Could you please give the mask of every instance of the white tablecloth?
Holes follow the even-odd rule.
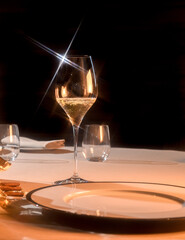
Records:
[[[109,159],[105,162],[101,163],[89,162],[84,159],[79,148],[78,161],[78,166],[79,174],[82,178],[94,181],[136,181],[162,183],[185,186],[185,152],[161,150],[131,149],[117,148],[112,148]],[[72,147],[66,147],[60,150],[29,150],[20,153],[18,157],[9,170],[1,173],[1,179],[7,179],[47,184],[51,184],[56,180],[68,178],[72,175],[74,166]],[[122,235],[104,234],[81,231],[64,227],[45,226],[37,224],[25,223],[16,220],[8,215],[5,210],[0,209],[0,239],[19,239],[23,240],[48,239],[81,239],[139,239],[185,239],[185,231],[181,232],[157,234],[134,235],[136,234]]]

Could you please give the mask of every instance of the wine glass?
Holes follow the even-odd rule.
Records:
[[[57,75],[55,90],[55,96],[57,101],[66,113],[72,125],[73,130],[74,146],[74,171],[73,175],[69,179],[61,180],[55,182],[56,184],[73,183],[85,182],[87,181],[79,177],[77,169],[77,153],[78,137],[79,127],[85,115],[90,108],[95,102],[97,98],[98,92],[98,88],[96,80],[94,68],[91,56],[84,55],[86,56],[74,56],[66,57],[62,59],[62,63],[59,71]]]
[[[15,160],[19,153],[20,148],[19,131],[18,126],[15,124],[0,124],[0,171],[3,171],[8,169],[11,165],[14,160]]]

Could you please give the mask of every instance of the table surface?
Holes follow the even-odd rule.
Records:
[[[108,160],[102,163],[89,162],[84,159],[79,147],[78,160],[78,170],[81,177],[90,181],[118,181],[151,182],[178,185],[185,187],[185,152],[166,150],[157,150],[116,148],[112,148],[110,156]],[[21,151],[18,157],[11,167],[8,171],[1,172],[1,179],[16,180],[23,182],[22,188],[26,191],[30,191],[36,187],[53,184],[54,181],[67,178],[72,175],[74,166],[73,155],[73,147],[65,147],[58,150],[48,150],[30,149]],[[88,239],[173,239],[185,239],[185,230],[183,231],[169,233],[141,234],[112,234],[83,231],[60,225],[51,225],[47,223],[25,222],[15,218],[4,209],[0,209],[0,239],[30,240],[43,239],[68,239],[79,240]]]

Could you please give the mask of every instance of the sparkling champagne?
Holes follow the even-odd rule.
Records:
[[[68,116],[72,125],[74,125],[79,126],[83,118],[86,113],[94,103],[96,100],[96,98],[82,98],[78,97],[80,98],[56,98],[57,101],[64,110]]]
[[[77,157],[78,137],[79,127],[83,118],[92,105],[94,104],[98,95],[98,88],[93,64],[91,56],[84,55],[86,56],[64,56],[61,62],[61,66],[56,76],[55,93],[56,100],[66,113],[72,125],[73,130],[74,144],[74,170],[73,174],[70,178],[63,180],[55,181],[55,184],[74,183],[87,182],[78,175],[77,166]]]

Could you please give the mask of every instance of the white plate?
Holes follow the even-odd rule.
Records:
[[[56,185],[34,190],[27,195],[27,199],[38,205],[48,209],[82,216],[83,215],[102,218],[138,220],[165,220],[185,218],[185,188],[183,187],[170,185],[150,183],[112,182],[98,182],[94,183],[82,183],[78,184]]]

